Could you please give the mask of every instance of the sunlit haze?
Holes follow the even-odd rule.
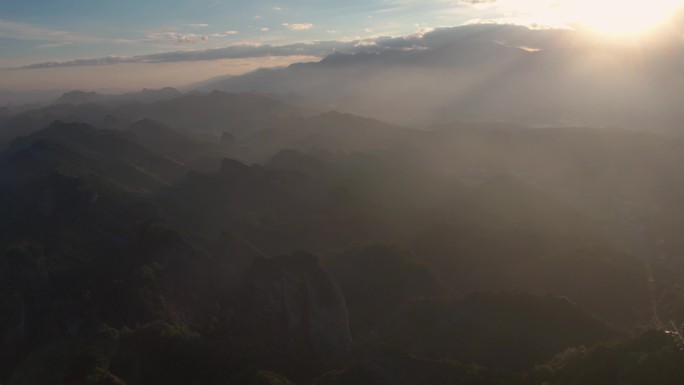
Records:
[[[0,385],[684,385],[684,0],[0,0]]]
[[[643,3],[636,1],[605,0],[599,1],[593,0],[567,0],[558,2],[558,13],[568,13],[568,17],[597,30],[609,33],[626,34],[638,34],[657,27],[668,20],[682,5],[681,0],[659,0],[647,3]]]
[[[681,0],[662,0],[651,2],[627,2],[615,0],[473,0],[451,1],[384,0],[339,2],[290,1],[281,3],[261,0],[252,2],[201,0],[183,2],[178,0],[141,2],[129,0],[114,3],[101,1],[65,0],[46,2],[39,0],[5,0],[0,5],[0,89],[9,90],[82,88],[87,89],[157,87],[161,85],[183,86],[211,77],[243,73],[262,67],[282,66],[299,61],[319,60],[333,52],[358,52],[344,45],[350,42],[371,42],[382,37],[402,37],[436,28],[487,23],[526,25],[535,28],[572,28],[613,36],[639,35],[661,27],[681,7]],[[337,46],[327,44],[314,47],[292,47],[297,43],[334,42]],[[65,75],[64,67],[79,67],[78,76]]]
[[[636,35],[657,28],[675,14],[684,4],[681,0],[660,0],[649,2],[610,0],[500,0],[491,2],[483,2],[485,6],[489,5],[493,7],[502,6],[509,9],[512,14],[521,19],[525,19],[532,23],[539,23],[540,25],[573,27],[583,27],[593,30],[598,33],[604,33],[618,35]]]

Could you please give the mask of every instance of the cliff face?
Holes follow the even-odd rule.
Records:
[[[346,304],[339,288],[323,269],[316,256],[302,253],[270,259],[258,259],[249,268],[236,309],[232,330],[239,339],[240,348],[253,357],[275,368],[296,372],[310,368],[332,368],[344,358],[351,345],[351,341]]]

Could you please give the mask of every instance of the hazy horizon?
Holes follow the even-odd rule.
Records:
[[[38,0],[24,1],[12,0],[0,4],[0,90],[93,89],[121,88],[134,89],[169,86],[180,87],[218,76],[243,74],[259,68],[281,66],[304,61],[317,61],[334,52],[372,52],[377,41],[423,34],[434,29],[491,23],[521,25],[536,29],[565,29],[578,31],[577,44],[591,44],[595,40],[608,39],[646,45],[657,44],[663,32],[682,36],[681,18],[675,15],[682,4],[675,0],[663,0],[655,4],[624,5],[612,0],[603,2],[534,0],[442,1],[380,0],[339,4],[296,2],[286,4],[258,1],[245,4],[227,1],[199,0],[188,3],[150,2],[143,6],[133,2],[119,2],[116,6],[78,0],[63,0],[44,8]]]
[[[0,385],[682,385],[684,379],[684,0],[629,2],[614,0],[290,0],[286,1],[172,0],[1,0],[0,13]]]

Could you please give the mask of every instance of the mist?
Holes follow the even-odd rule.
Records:
[[[680,34],[669,31],[636,41],[628,41],[596,38],[581,31],[557,30],[539,30],[507,25],[474,25],[439,30],[397,39],[376,39],[372,52],[333,54],[317,63],[296,64],[284,69],[263,70],[237,77],[200,84],[202,90],[218,89],[233,92],[293,93],[324,108],[334,109],[408,125],[422,125],[448,122],[453,120],[504,121],[543,126],[584,125],[642,130],[678,131],[679,112],[675,101],[682,97],[683,85],[680,71],[683,55]]]
[[[137,28],[111,42],[109,34],[124,27],[91,13],[98,5],[74,9],[78,16],[54,13],[58,21],[102,21],[101,36],[58,25],[35,26],[21,19],[0,22],[0,48],[7,47],[13,67],[0,70],[0,292],[0,380],[1,384],[396,385],[572,385],[667,385],[684,383],[684,144],[682,120],[684,42],[677,12],[650,29],[617,34],[585,26],[503,22],[515,1],[424,4],[420,1],[334,6],[231,4],[236,17],[223,16],[224,2],[204,2],[205,10],[171,2],[153,19],[144,8],[108,10],[125,13]],[[440,28],[446,16],[463,13],[459,23]],[[432,22],[404,24],[419,11]],[[57,59],[27,50],[51,50],[61,53]],[[27,11],[13,3],[12,16]],[[400,24],[400,33],[381,34]]]

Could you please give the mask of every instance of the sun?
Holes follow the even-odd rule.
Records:
[[[640,34],[653,29],[662,24],[682,6],[683,0],[655,0],[647,2],[632,0],[563,0],[556,3],[560,16],[567,18],[569,23],[573,23],[602,33],[623,35],[628,34]]]
[[[658,27],[666,21],[677,11],[684,7],[684,0],[654,0],[648,1],[626,0],[499,0],[495,2],[487,2],[487,4],[499,4],[513,17],[544,25],[569,27],[586,29],[598,33],[616,35],[632,35],[641,34]]]

